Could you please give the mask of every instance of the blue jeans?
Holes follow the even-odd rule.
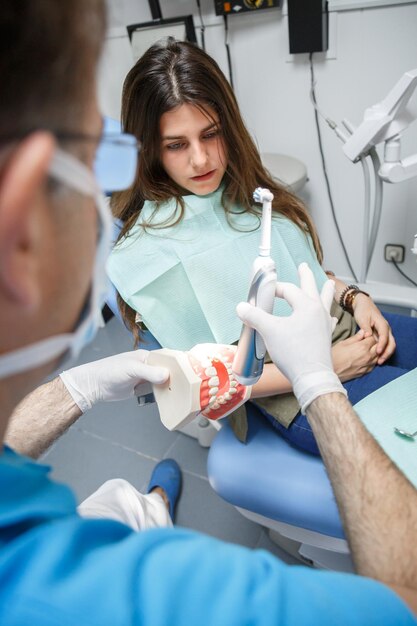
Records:
[[[401,315],[384,313],[385,317],[390,325],[396,342],[396,350],[390,359],[381,366],[376,365],[371,372],[343,384],[348,394],[348,398],[353,405],[379,388],[417,367],[417,319]],[[314,435],[306,416],[299,412],[289,427],[285,428],[264,410],[258,407],[261,411],[283,438],[296,447],[315,455],[320,455]]]

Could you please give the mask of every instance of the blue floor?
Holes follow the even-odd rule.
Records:
[[[206,468],[208,451],[200,446],[197,441],[182,434],[166,430],[160,422],[155,403],[139,407],[134,399],[116,403],[108,403],[97,406],[78,420],[64,436],[59,439],[43,457],[43,461],[53,466],[53,478],[71,485],[80,502],[109,478],[125,478],[141,491],[145,490],[155,463],[164,458],[175,458],[183,470],[183,489],[177,510],[176,525],[194,529],[221,539],[253,548],[262,548],[270,551],[288,563],[295,563],[294,559],[269,540],[266,530],[243,517],[235,508],[218,497],[209,485]],[[132,349],[131,336],[115,317],[98,334],[94,342],[83,351],[79,363],[87,362]]]

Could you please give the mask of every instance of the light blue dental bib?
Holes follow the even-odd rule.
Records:
[[[184,196],[185,212],[183,220],[177,225],[160,229],[150,228],[144,231],[142,223],[162,224],[166,220],[175,221],[176,201],[172,200],[163,204],[155,211],[155,202],[146,202],[140,216],[128,236],[115,246],[107,265],[109,277],[125,301],[142,315],[143,321],[162,346],[186,351],[198,343],[210,342],[230,344],[238,340],[242,325],[235,312],[236,305],[247,298],[252,263],[257,255],[260,238],[260,221],[257,216],[239,212],[229,217],[230,225],[221,203],[222,187],[215,192],[203,197],[194,195]],[[271,254],[276,264],[278,280],[299,284],[297,266],[302,262],[307,262],[314,273],[319,290],[327,278],[317,259],[311,240],[294,223],[278,215],[272,220]],[[286,301],[276,300],[274,314],[287,316],[291,310]]]

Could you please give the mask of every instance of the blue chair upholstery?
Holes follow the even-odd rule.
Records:
[[[237,440],[229,424],[224,425],[211,445],[208,460],[208,473],[210,484],[219,496],[235,506],[258,514],[266,518],[340,539],[345,537],[331,486],[321,459],[300,451],[292,447],[272,428],[254,405],[250,402],[246,404],[249,425],[247,443],[243,444]]]

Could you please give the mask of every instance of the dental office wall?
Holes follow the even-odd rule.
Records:
[[[283,8],[229,16],[229,36],[235,91],[246,122],[262,152],[275,152],[294,156],[306,163],[309,180],[302,194],[309,207],[319,231],[325,254],[324,266],[341,276],[351,277],[332,220],[321,163],[312,105],[310,99],[310,71],[308,55],[289,55],[287,10],[284,4]],[[344,118],[358,126],[366,108],[382,100],[405,71],[417,67],[417,3],[405,3],[401,1],[375,0],[343,2],[343,6],[350,5],[352,9],[335,11],[336,5],[342,6],[341,0],[330,1],[329,52],[314,54],[317,102],[326,115],[338,123]],[[409,284],[384,257],[385,243],[403,244],[406,249],[405,262],[399,267],[417,281],[417,259],[410,251],[417,228],[417,177],[409,181],[395,185],[384,184],[384,200],[381,226],[367,280],[405,285]],[[355,272],[359,275],[361,263],[363,204],[363,179],[361,166],[352,164],[343,154],[341,142],[324,122],[320,120],[324,150],[334,203],[340,226]],[[130,46],[123,27],[128,24],[150,20],[151,14],[146,0],[108,0],[110,13],[110,30],[99,79],[102,108],[104,113],[115,117],[119,116],[121,86],[124,75],[132,64]],[[207,52],[217,60],[227,76],[228,71],[222,18],[214,16],[213,0],[201,0]],[[193,13],[198,37],[200,22],[195,0],[159,0],[164,18]],[[403,157],[417,152],[417,121],[404,133],[402,149]]]

